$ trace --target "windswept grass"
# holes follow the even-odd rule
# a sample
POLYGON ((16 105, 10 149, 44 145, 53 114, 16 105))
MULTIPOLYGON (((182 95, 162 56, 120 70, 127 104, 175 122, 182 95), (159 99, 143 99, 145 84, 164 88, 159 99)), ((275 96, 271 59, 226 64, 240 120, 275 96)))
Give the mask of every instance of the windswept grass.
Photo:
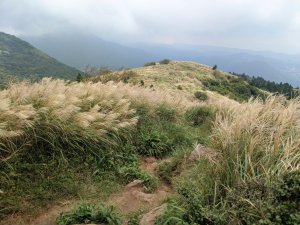
POLYGON ((45 142, 58 138, 64 137, 65 141, 74 140, 71 144, 74 150, 75 145, 85 138, 94 141, 109 142, 108 136, 114 133, 120 135, 122 130, 137 123, 137 118, 134 114, 134 110, 130 109, 130 101, 110 86, 105 85, 101 83, 70 83, 60 80, 43 79, 42 82, 31 84, 25 82, 13 84, 8 88, 0 92, 0 126, 1 160, 5 160, 24 147, 30 147, 41 138, 45 142))
POLYGON ((215 148, 216 160, 210 160, 204 157, 184 172, 176 180, 176 187, 179 197, 175 203, 169 204, 169 208, 157 222, 159 224, 267 224, 300 224, 299 197, 300 142, 300 98, 288 100, 282 96, 275 96, 271 95, 264 101, 257 99, 251 99, 247 102, 240 104, 225 101, 218 111, 213 125, 211 144, 215 148))
POLYGON ((236 106, 231 106, 218 114, 214 125, 212 142, 215 148, 218 149, 222 159, 220 166, 225 171, 227 181, 226 184, 232 186, 236 179, 243 181, 247 179, 253 179, 263 177, 271 178, 287 171, 296 170, 300 168, 300 99, 295 99, 287 101, 283 96, 270 96, 264 101, 253 98, 246 103, 236 106))

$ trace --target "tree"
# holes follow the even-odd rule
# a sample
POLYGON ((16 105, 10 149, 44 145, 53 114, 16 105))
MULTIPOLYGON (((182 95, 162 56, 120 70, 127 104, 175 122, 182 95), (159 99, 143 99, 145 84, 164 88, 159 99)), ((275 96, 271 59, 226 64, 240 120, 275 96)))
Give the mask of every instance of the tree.
POLYGON ((217 69, 217 65, 214 65, 212 69, 215 70, 217 69))
POLYGON ((83 79, 82 75, 79 73, 78 72, 77 79, 76 77, 77 82, 81 82, 83 79))

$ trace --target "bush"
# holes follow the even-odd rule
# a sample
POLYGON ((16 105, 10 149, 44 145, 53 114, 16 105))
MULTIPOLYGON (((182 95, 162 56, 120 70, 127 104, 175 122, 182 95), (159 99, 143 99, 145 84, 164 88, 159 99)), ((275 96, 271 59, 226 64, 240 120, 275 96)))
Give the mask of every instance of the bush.
POLYGON ((68 213, 61 213, 57 219, 56 220, 56 224, 59 225, 70 225, 84 223, 84 224, 91 223, 103 223, 111 225, 121 225, 121 221, 120 217, 116 212, 115 214, 114 209, 115 208, 111 207, 105 208, 102 204, 94 205, 82 204, 77 208, 68 213))
POLYGON ((178 85, 177 88, 179 90, 183 90, 183 87, 180 85, 178 85))
POLYGON ((155 191, 156 188, 158 183, 156 178, 152 176, 147 173, 140 170, 137 166, 138 165, 129 165, 131 166, 126 166, 122 167, 119 171, 119 175, 121 179, 122 179, 127 183, 128 183, 136 179, 142 180, 146 191, 151 192, 155 191))
POLYGON ((168 59, 164 59, 159 62, 161 64, 169 64, 171 61, 168 59))
POLYGON ((204 92, 200 91, 198 91, 194 93, 194 95, 198 100, 203 101, 207 100, 208 99, 208 95, 204 92))
POLYGON ((165 132, 161 131, 156 131, 154 130, 149 133, 145 133, 141 134, 141 140, 140 147, 138 150, 140 154, 147 156, 153 156, 157 158, 160 158, 166 155, 174 150, 174 146, 171 140, 165 132))
POLYGON ((156 62, 147 62, 149 63, 145 63, 144 66, 144 67, 151 66, 155 66, 156 64, 156 62))
POLYGON ((189 109, 185 114, 186 119, 194 126, 198 126, 203 124, 208 121, 212 121, 214 119, 214 115, 215 113, 212 108, 206 107, 196 107, 189 109))
POLYGON ((170 107, 170 106, 165 105, 161 105, 156 109, 156 113, 161 120, 168 121, 175 121, 177 116, 177 112, 176 109, 170 107))

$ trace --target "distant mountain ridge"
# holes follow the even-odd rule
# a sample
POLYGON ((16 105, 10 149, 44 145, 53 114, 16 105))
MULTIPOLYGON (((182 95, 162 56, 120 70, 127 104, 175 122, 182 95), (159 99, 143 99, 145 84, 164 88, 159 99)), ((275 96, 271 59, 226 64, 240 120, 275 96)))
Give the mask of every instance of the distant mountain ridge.
POLYGON ((76 32, 64 32, 56 35, 52 34, 36 37, 22 37, 27 41, 41 49, 48 54, 67 64, 82 70, 88 65, 98 67, 108 67, 114 69, 118 69, 122 67, 132 68, 141 66, 145 63, 151 61, 158 61, 165 58, 182 61, 193 61, 212 66, 217 64, 219 69, 228 72, 245 73, 252 76, 260 76, 267 80, 278 82, 287 82, 295 86, 300 86, 300 55, 293 55, 270 52, 256 51, 241 49, 198 45, 176 44, 171 45, 157 44, 133 43, 126 43, 122 44, 106 41, 93 35, 76 32))
POLYGON ((112 69, 118 69, 122 67, 135 67, 143 65, 146 62, 154 58, 152 55, 143 50, 132 47, 127 47, 116 43, 103 40, 93 35, 90 35, 78 33, 61 33, 58 35, 47 35, 36 37, 21 37, 23 38, 35 46, 44 51, 51 56, 67 64, 77 68, 77 69, 84 70, 86 66, 97 67, 108 67, 112 69))
POLYGON ((29 77, 34 78, 38 78, 48 76, 59 78, 71 79, 75 79, 76 75, 81 71, 66 65, 47 55, 47 54, 36 48, 27 42, 20 39, 12 35, 0 32, 0 78, 3 79, 6 77, 11 75, 16 77, 25 78, 29 77))

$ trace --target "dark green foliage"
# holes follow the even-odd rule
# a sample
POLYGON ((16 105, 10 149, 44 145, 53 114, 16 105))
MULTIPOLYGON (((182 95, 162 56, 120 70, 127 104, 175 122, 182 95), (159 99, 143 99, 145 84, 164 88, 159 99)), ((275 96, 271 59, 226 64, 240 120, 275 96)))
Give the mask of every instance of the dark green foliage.
POLYGON ((194 126, 198 126, 208 121, 212 121, 214 118, 215 113, 213 109, 208 107, 195 107, 190 109, 186 112, 185 116, 187 120, 188 121, 194 126))
POLYGON ((151 131, 153 132, 141 134, 141 138, 142 142, 139 149, 138 150, 140 154, 147 156, 153 156, 157 158, 160 158, 166 155, 174 150, 174 145, 166 132, 162 131, 151 131))
POLYGON ((203 101, 207 100, 208 99, 208 95, 204 92, 200 91, 198 91, 194 93, 194 95, 198 100, 203 101))
POLYGON ((171 199, 168 203, 167 207, 163 214, 157 218, 156 222, 154 223, 157 225, 189 225, 189 223, 185 222, 182 217, 184 213, 185 209, 181 206, 180 205, 179 201, 175 199, 171 199))
MULTIPOLYGON (((181 183, 177 188, 180 198, 176 201, 169 203, 168 208, 164 214, 157 220, 157 224, 201 224, 224 225, 233 224, 254 225, 293 225, 300 224, 300 170, 292 172, 288 172, 282 176, 271 182, 262 179, 254 180, 249 180, 244 183, 240 183, 233 188, 228 188, 217 190, 215 185, 207 186, 208 178, 204 178, 202 173, 194 174, 197 171, 192 171, 191 180, 181 183), (195 182, 196 178, 197 185, 188 182, 195 182), (209 194, 210 187, 212 195, 209 194), (174 223, 179 220, 181 223, 174 223)), ((217 182, 216 177, 211 174, 211 180, 217 182)))
POLYGON ((145 82, 144 84, 144 80, 140 80, 140 86, 144 86, 145 82))
POLYGON ((286 96, 290 99, 290 98, 297 97, 299 94, 299 92, 293 88, 290 84, 286 83, 276 83, 273 81, 268 81, 261 77, 257 77, 251 76, 253 77, 243 74, 232 73, 232 74, 240 77, 251 85, 270 92, 273 93, 277 93, 282 94, 286 96))
POLYGON ((146 190, 146 191, 151 192, 155 191, 156 188, 158 183, 156 178, 152 176, 147 173, 140 170, 137 165, 128 165, 130 166, 125 166, 120 169, 119 171, 119 175, 121 179, 125 181, 125 183, 129 183, 134 180, 138 179, 143 181, 143 184, 146 190))
POLYGON ((12 35, 7 34, 0 32, 0 76, 3 77, 9 75, 13 75, 17 76, 21 78, 28 78, 39 79, 45 76, 49 76, 74 80, 75 76, 80 72, 76 69, 61 63, 35 48, 28 43, 12 35))
POLYGON ((145 63, 144 66, 144 67, 151 66, 155 66, 156 64, 156 62, 147 62, 149 63, 145 63))
POLYGON ((215 91, 221 94, 229 97, 238 101, 248 100, 251 97, 258 97, 265 98, 265 95, 258 89, 240 78, 231 78, 229 81, 226 77, 221 79, 216 79, 218 80, 211 79, 205 80, 207 81, 202 81, 205 87, 212 91, 215 91))
POLYGON ((77 77, 76 78, 77 82, 81 82, 83 80, 83 76, 80 74, 82 73, 78 73, 77 77))
POLYGON ((217 65, 215 65, 211 68, 214 70, 218 69, 217 68, 217 65))
POLYGON ((288 173, 285 174, 273 191, 274 191, 274 199, 271 204, 267 205, 267 214, 268 220, 263 220, 261 224, 278 224, 287 225, 296 224, 300 224, 300 170, 288 173))
POLYGON ((161 105, 156 109, 156 113, 161 120, 166 121, 175 121, 178 116, 176 110, 173 108, 171 108, 166 105, 161 105))
POLYGON ((95 223, 99 223, 107 225, 121 225, 121 219, 119 215, 115 212, 113 207, 104 207, 102 204, 94 205, 83 204, 76 208, 70 212, 60 214, 56 221, 56 225, 68 225, 79 224, 83 223, 86 224, 95 223))
POLYGON ((172 152, 178 144, 179 145, 186 140, 185 134, 182 131, 181 127, 176 123, 178 116, 176 110, 175 110, 164 105, 159 105, 155 110, 155 114, 149 114, 149 110, 147 107, 139 106, 137 112, 139 116, 139 121, 137 127, 136 134, 135 145, 139 154, 147 156, 152 156, 160 158, 172 152))
POLYGON ((159 64, 169 64, 171 61, 168 59, 164 59, 160 61, 159 64))
POLYGON ((178 85, 177 88, 179 90, 183 90, 183 87, 180 85, 178 85))

